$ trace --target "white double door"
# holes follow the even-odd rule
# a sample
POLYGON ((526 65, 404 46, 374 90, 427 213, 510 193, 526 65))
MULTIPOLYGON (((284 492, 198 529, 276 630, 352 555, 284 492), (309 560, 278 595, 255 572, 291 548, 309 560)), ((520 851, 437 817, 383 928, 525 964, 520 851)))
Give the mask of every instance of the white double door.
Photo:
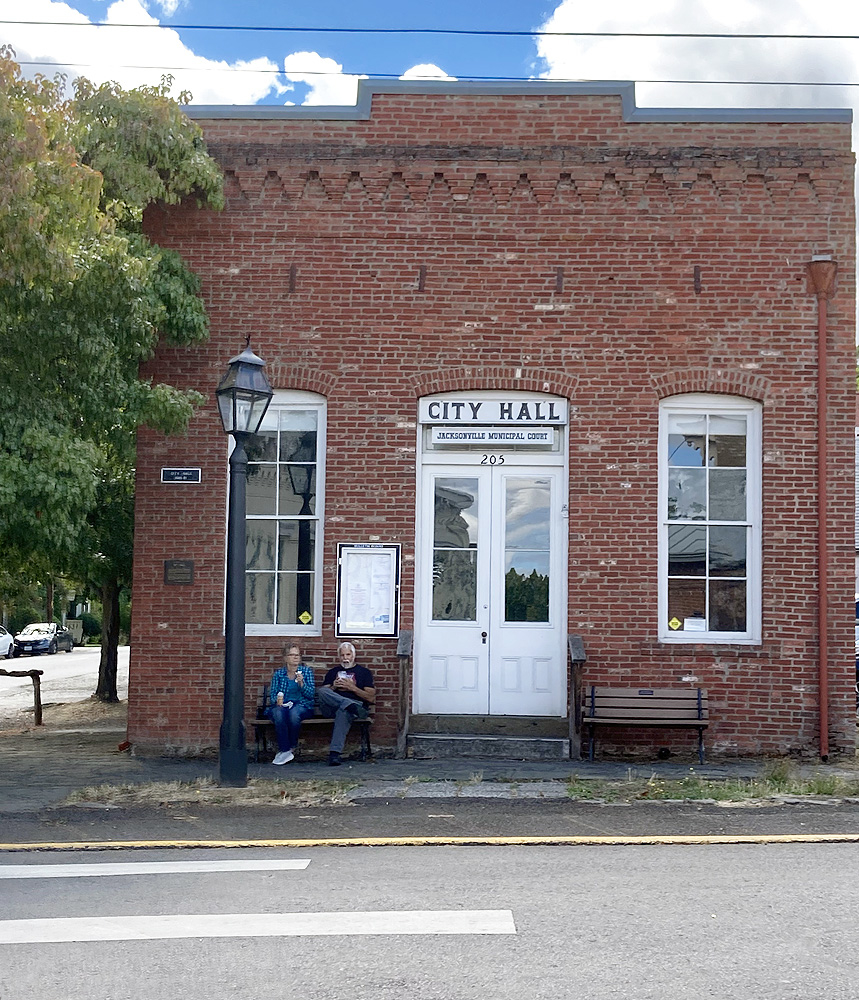
POLYGON ((504 464, 423 466, 418 554, 414 710, 418 714, 453 714, 559 716, 566 714, 566 514, 563 468, 515 464, 519 456, 509 455, 504 464))

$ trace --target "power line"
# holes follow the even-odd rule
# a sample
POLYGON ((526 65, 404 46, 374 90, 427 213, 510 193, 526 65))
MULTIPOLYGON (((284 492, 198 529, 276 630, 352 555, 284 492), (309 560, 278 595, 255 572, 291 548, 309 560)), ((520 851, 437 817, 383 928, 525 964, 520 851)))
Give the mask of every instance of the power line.
POLYGON ((568 32, 533 30, 458 29, 448 28, 375 28, 251 25, 133 23, 97 22, 73 22, 0 19, 0 24, 53 27, 79 27, 184 30, 319 33, 364 34, 415 34, 506 37, 609 38, 648 38, 774 40, 859 40, 859 36, 847 34, 740 33, 694 32, 638 32, 582 31, 568 32))
MULTIPOLYGON (((327 72, 322 70, 270 69, 207 66, 203 67, 176 67, 157 65, 122 64, 113 69, 156 71, 173 73, 226 72, 232 73, 280 76, 338 76, 371 79, 403 79, 402 74, 394 73, 369 73, 358 71, 327 72)), ((859 87, 859 82, 841 81, 787 81, 720 79, 711 80, 691 79, 649 79, 635 78, 634 83, 655 85, 747 86, 796 87, 823 87, 840 88, 859 87)), ((546 77, 503 76, 497 75, 487 76, 460 74, 455 76, 441 77, 412 77, 404 79, 404 82, 535 82, 571 83, 593 82, 592 78, 546 77)), ((82 69, 102 69, 104 64, 81 63, 68 61, 52 62, 41 60, 21 60, 18 64, 24 66, 53 66, 59 68, 67 66, 82 69)))

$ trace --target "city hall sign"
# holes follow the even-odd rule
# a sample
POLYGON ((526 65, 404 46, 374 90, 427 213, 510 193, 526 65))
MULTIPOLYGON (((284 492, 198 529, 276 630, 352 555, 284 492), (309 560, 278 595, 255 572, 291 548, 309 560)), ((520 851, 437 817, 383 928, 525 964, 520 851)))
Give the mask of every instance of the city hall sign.
POLYGON ((420 400, 420 421, 425 424, 461 425, 466 424, 495 425, 549 425, 562 426, 567 423, 568 405, 566 400, 555 397, 537 397, 512 394, 508 397, 488 399, 450 399, 426 397, 420 400))

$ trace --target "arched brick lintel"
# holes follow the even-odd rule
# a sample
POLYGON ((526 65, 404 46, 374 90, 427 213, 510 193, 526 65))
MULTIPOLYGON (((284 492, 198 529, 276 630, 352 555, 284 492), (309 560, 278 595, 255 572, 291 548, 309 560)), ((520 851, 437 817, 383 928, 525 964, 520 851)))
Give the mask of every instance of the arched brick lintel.
POLYGON ((739 396, 761 402, 765 401, 773 388, 769 379, 749 372, 720 369, 690 368, 652 377, 652 382, 657 398, 661 398, 688 393, 717 393, 739 396))
POLYGON ((267 363, 266 373, 274 390, 298 390, 314 392, 326 396, 330 395, 336 383, 336 375, 313 368, 293 365, 283 362, 267 363))
POLYGON ((567 398, 573 398, 577 381, 577 376, 551 370, 500 367, 448 368, 444 370, 417 374, 412 381, 416 397, 456 391, 483 390, 527 391, 549 394, 567 398))

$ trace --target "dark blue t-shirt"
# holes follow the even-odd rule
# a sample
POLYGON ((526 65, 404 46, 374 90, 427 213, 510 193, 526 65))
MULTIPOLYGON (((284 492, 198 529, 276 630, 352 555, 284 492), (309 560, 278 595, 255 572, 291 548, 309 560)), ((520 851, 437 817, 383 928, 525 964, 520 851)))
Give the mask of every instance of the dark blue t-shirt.
POLYGON ((326 674, 323 681, 323 686, 332 686, 338 675, 341 671, 348 674, 352 675, 355 685, 361 689, 374 688, 374 683, 371 671, 364 667, 358 664, 353 664, 353 666, 347 669, 340 665, 329 670, 326 674))

